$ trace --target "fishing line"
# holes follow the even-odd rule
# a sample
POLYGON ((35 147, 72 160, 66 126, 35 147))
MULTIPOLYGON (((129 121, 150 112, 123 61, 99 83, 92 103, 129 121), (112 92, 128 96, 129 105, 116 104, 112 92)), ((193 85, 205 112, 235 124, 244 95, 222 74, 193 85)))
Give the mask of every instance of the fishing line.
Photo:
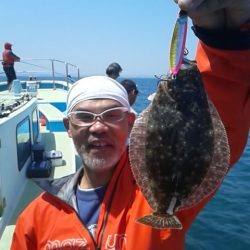
MULTIPOLYGON (((47 71, 51 72, 51 68, 43 66, 42 66, 35 64, 22 61, 19 62, 21 63, 33 66, 43 69, 47 70, 47 71)), ((58 72, 54 71, 55 74, 59 75, 64 76, 65 74, 58 72)))
POLYGON ((21 61, 19 62, 21 63, 33 66, 44 69, 49 70, 51 70, 51 68, 46 67, 34 64, 21 61))

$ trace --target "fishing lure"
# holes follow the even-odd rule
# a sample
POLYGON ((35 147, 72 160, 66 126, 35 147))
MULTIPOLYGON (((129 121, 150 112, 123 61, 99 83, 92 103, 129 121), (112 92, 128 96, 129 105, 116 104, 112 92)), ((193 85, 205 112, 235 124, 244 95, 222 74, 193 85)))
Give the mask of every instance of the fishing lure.
POLYGON ((170 70, 173 75, 177 74, 181 65, 184 55, 187 31, 188 21, 188 17, 186 12, 182 10, 180 10, 174 29, 171 43, 170 54, 170 70))

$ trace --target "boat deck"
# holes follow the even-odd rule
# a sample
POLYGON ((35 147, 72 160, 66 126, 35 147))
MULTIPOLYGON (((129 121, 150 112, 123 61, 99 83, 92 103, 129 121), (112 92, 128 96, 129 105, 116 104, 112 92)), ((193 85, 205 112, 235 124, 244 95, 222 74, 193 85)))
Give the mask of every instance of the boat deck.
POLYGON ((39 89, 37 95, 38 103, 51 103, 62 102, 66 102, 66 97, 67 99, 66 93, 67 92, 61 89, 39 89))

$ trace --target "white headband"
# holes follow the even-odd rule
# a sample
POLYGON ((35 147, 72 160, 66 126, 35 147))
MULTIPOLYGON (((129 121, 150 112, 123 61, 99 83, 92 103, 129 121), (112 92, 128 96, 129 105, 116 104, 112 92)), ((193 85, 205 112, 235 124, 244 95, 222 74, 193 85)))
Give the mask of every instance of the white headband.
POLYGON ((91 77, 86 77, 79 80, 73 84, 68 93, 67 100, 67 114, 80 102, 87 100, 94 99, 110 99, 118 101, 122 105, 130 110, 130 105, 128 101, 128 96, 126 91, 123 86, 113 79, 105 76, 89 76, 91 77))

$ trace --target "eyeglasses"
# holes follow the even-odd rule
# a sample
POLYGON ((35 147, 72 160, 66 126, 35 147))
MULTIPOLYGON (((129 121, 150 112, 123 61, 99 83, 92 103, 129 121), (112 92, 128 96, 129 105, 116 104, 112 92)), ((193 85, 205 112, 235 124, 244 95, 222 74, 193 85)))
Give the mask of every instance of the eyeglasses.
POLYGON ((85 111, 73 111, 68 114, 68 118, 69 118, 72 124, 82 127, 85 127, 90 126, 95 123, 96 119, 99 118, 105 123, 108 123, 113 124, 122 121, 125 117, 125 113, 129 110, 125 107, 117 107, 109 109, 108 109, 102 112, 103 113, 96 114, 91 112, 85 111))

